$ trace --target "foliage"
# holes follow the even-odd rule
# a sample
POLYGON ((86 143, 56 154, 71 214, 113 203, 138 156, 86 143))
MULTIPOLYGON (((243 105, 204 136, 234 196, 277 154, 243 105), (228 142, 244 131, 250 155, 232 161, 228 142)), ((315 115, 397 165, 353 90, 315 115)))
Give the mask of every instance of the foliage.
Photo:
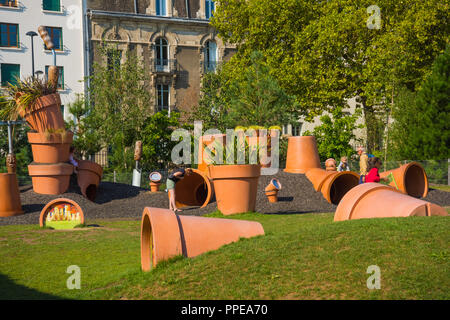
MULTIPOLYGON (((28 166, 33 160, 32 156, 31 147, 28 142, 27 133, 30 130, 28 126, 24 125, 14 125, 12 130, 13 140, 13 150, 16 157, 16 166, 17 164, 16 172, 18 177, 24 176, 28 176, 28 166)), ((9 150, 8 139, 7 126, 0 126, 0 172, 7 172, 6 163, 6 156, 9 150)))
POLYGON ((392 144, 393 152, 398 160, 409 159, 423 160, 428 159, 433 159, 437 160, 450 158, 450 103, 449 99, 450 85, 450 46, 447 46, 445 52, 437 57, 432 67, 432 72, 424 81, 418 92, 412 92, 404 88, 400 92, 393 110, 393 116, 394 120, 392 134, 392 144))
POLYGON ((351 157, 355 152, 354 148, 350 144, 351 140, 356 140, 354 130, 360 127, 355 124, 361 113, 358 108, 355 113, 351 115, 347 115, 341 108, 334 108, 331 112, 331 116, 327 114, 320 117, 321 124, 314 128, 313 132, 305 131, 304 135, 315 135, 317 143, 319 155, 322 162, 329 158, 333 158, 338 161, 343 156, 351 157))

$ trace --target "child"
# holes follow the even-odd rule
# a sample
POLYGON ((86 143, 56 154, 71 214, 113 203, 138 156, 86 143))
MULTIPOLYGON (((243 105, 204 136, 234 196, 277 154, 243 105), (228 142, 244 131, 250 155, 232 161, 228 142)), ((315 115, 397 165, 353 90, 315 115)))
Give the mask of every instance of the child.
POLYGON ((70 149, 69 161, 74 167, 74 173, 77 173, 78 163, 74 158, 74 153, 75 149, 74 146, 71 146, 70 149))
POLYGON ((342 159, 341 160, 338 166, 337 172, 338 171, 349 171, 349 167, 347 162, 347 158, 348 157, 344 156, 340 158, 342 159))
POLYGON ((175 211, 173 212, 182 211, 176 207, 176 205, 175 198, 176 200, 175 187, 176 183, 181 180, 186 176, 184 175, 189 175, 192 173, 192 169, 188 168, 184 169, 185 168, 177 168, 169 175, 166 181, 167 189, 169 193, 169 209, 175 211))
POLYGON ((385 178, 381 179, 379 175, 379 170, 382 164, 381 160, 377 157, 373 157, 369 159, 369 171, 365 178, 365 182, 380 182, 380 180, 387 181, 387 178, 385 178))
POLYGON ((336 171, 336 160, 332 159, 334 158, 330 158, 325 161, 326 172, 327 171, 336 171))

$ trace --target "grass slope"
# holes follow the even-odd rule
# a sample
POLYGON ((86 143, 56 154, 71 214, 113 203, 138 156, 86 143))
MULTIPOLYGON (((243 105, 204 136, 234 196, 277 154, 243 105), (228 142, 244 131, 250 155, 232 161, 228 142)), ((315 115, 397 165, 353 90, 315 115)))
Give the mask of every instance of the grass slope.
MULTIPOLYGON (((146 273, 140 272, 140 221, 113 220, 89 221, 101 226, 64 231, 41 229, 37 226, 0 226, 0 299, 56 299, 61 298, 84 299, 450 299, 449 237, 450 220, 446 217, 421 217, 359 220, 340 222, 333 222, 333 214, 271 215, 249 213, 230 217, 234 219, 256 220, 263 224, 266 235, 240 241, 191 259, 177 257, 146 273), (381 270, 381 290, 369 290, 365 284, 369 276, 366 272, 369 265, 378 265, 381 270), (65 272, 70 265, 78 265, 81 269, 81 290, 67 290, 66 282, 70 275, 65 272)), ((217 212, 209 216, 221 216, 217 212)))

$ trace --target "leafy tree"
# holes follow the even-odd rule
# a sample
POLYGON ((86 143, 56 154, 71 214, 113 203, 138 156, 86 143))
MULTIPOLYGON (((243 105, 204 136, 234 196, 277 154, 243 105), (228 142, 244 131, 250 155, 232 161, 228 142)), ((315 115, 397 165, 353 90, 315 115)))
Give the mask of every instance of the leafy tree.
MULTIPOLYGON (((25 125, 14 125, 12 130, 13 140, 13 150, 16 157, 16 166, 17 164, 16 172, 18 177, 28 176, 28 166, 33 160, 32 156, 31 147, 28 141, 27 134, 30 130, 28 126, 24 124, 25 125)), ((8 153, 9 149, 8 140, 8 131, 7 126, 0 126, 0 172, 7 172, 6 163, 6 157, 8 153)))

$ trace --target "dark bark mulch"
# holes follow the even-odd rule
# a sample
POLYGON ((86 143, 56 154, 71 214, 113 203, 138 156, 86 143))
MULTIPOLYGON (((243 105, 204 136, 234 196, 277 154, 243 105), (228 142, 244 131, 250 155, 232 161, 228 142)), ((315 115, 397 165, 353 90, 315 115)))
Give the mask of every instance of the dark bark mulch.
MULTIPOLYGON (((21 187, 21 202, 25 214, 6 218, 0 218, 0 225, 25 224, 39 224, 39 213, 49 201, 58 198, 68 198, 78 203, 83 210, 88 225, 90 220, 102 218, 121 218, 140 219, 144 207, 151 207, 168 208, 168 198, 167 193, 163 192, 152 193, 147 190, 124 184, 108 182, 100 182, 95 203, 90 201, 81 195, 80 189, 73 182, 67 192, 60 196, 43 195, 34 193, 31 185, 21 187)), ((314 190, 311 183, 305 175, 286 173, 281 170, 276 175, 266 176, 261 176, 259 180, 256 212, 268 214, 294 214, 324 212, 335 212, 336 206, 328 203, 323 197, 321 193, 314 190), (269 203, 264 193, 264 189, 274 176, 281 182, 282 190, 278 193, 279 203, 269 203)), ((443 206, 450 206, 450 192, 430 189, 428 195, 424 200, 443 206)), ((212 202, 204 208, 186 208, 181 214, 188 215, 203 215, 217 210, 216 202, 212 202)))

